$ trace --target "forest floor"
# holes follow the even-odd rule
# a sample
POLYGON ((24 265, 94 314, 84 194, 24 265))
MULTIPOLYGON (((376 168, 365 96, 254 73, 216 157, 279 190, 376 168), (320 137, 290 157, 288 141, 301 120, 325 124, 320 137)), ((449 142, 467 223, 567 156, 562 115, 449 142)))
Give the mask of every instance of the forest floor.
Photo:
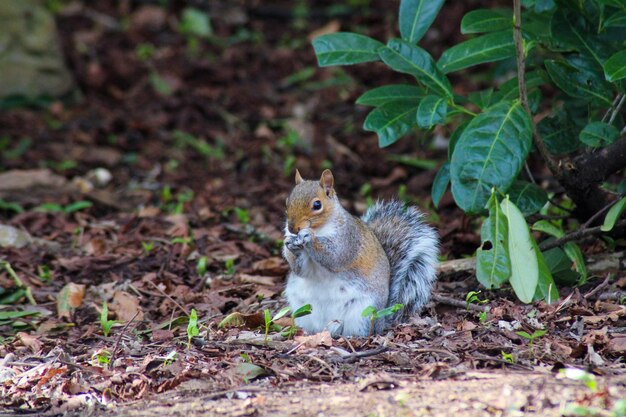
MULTIPOLYGON (((467 306, 466 295, 480 288, 471 271, 442 272, 433 299, 418 318, 371 338, 333 339, 326 333, 286 338, 272 330, 267 338, 262 327, 264 309, 276 313, 286 304, 281 295, 288 266, 280 256, 285 198, 292 185, 295 166, 306 178, 318 177, 323 168, 333 168, 337 191, 351 212, 361 213, 371 199, 397 195, 421 207, 441 234, 443 259, 459 259, 472 254, 480 244, 478 220, 463 216, 447 193, 436 210, 430 201, 430 185, 447 150, 436 145, 452 132, 423 132, 380 150, 375 135, 361 129, 367 110, 353 101, 368 88, 391 82, 411 82, 375 64, 318 70, 309 38, 324 32, 356 30, 382 40, 392 36, 398 2, 372 1, 370 8, 331 7, 335 2, 316 2, 307 18, 300 18, 290 2, 210 1, 212 35, 204 40, 180 32, 178 5, 167 9, 147 1, 72 2, 56 15, 63 49, 82 96, 76 101, 5 110, 0 113, 0 224, 22 231, 15 244, 0 249, 0 415, 155 415, 388 416, 574 415, 585 412, 607 415, 626 395, 626 305, 611 295, 626 288, 622 253, 611 267, 596 267, 587 285, 561 288, 558 302, 522 305, 509 290, 483 291, 467 306), (198 312, 198 335, 188 340, 188 322, 192 309, 198 312), (240 313, 241 327, 217 327, 230 313, 240 313), (106 301, 109 313, 103 323, 102 310, 106 301)), ((448 2, 423 42, 434 55, 460 39, 458 28, 462 13, 481 2, 448 2)), ((607 252, 603 243, 587 242, 583 247, 588 258, 607 252)), ((485 83, 465 74, 464 88, 477 89, 485 83)))

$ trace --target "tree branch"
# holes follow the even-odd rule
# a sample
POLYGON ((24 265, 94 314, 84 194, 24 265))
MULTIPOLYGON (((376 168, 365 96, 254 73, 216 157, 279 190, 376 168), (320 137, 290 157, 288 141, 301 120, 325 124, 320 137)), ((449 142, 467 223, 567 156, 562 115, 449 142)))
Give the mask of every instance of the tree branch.
POLYGON ((560 172, 558 165, 551 156, 532 118, 532 114, 529 107, 528 101, 528 97, 525 80, 525 55, 521 27, 521 0, 514 0, 514 40, 516 52, 517 66, 518 87, 521 104, 531 119, 533 141, 540 154, 545 161, 553 175, 558 176, 560 172))
MULTIPOLYGON (((581 229, 566 235, 560 238, 553 241, 547 242, 543 242, 538 245, 540 250, 543 251, 551 249, 562 245, 567 242, 580 240, 586 237, 606 233, 601 230, 601 226, 597 226, 591 228, 581 229)), ((618 229, 626 227, 626 219, 618 221, 615 225, 613 229, 618 229)))

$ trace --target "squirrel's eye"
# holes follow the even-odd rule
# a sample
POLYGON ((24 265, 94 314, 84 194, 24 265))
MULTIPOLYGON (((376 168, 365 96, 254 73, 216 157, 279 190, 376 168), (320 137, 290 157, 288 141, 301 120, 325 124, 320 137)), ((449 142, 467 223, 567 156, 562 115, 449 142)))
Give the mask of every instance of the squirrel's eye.
POLYGON ((321 209, 322 208, 322 204, 320 200, 316 200, 313 202, 312 209, 316 211, 321 209))

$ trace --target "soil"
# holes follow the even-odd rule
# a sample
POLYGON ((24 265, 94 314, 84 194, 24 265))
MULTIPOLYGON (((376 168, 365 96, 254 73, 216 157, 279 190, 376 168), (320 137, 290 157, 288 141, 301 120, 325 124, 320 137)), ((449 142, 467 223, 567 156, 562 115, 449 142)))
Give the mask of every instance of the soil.
MULTIPOLYGON (((150 2, 105 0, 97 2, 75 1, 61 8, 56 17, 66 59, 81 93, 63 100, 37 101, 0 112, 1 223, 27 233, 24 246, 0 248, 0 290, 0 415, 223 415, 380 416, 569 415, 572 406, 607 414, 625 397, 626 308, 619 296, 626 285, 623 266, 596 269, 585 286, 562 286, 556 303, 520 304, 509 289, 479 292, 477 302, 465 303, 467 293, 481 289, 469 271, 441 273, 434 297, 419 317, 372 338, 332 339, 329 334, 309 335, 298 332, 292 339, 262 328, 264 309, 277 313, 286 303, 281 294, 288 266, 280 255, 286 196, 292 186, 295 167, 307 178, 317 177, 323 168, 332 167, 339 195, 350 212, 361 213, 371 199, 400 195, 423 209, 440 233, 442 259, 459 259, 472 254, 479 245, 479 220, 462 215, 447 192, 437 209, 432 206, 429 189, 447 150, 435 144, 451 135, 445 130, 416 133, 385 149, 378 148, 376 135, 361 128, 368 109, 353 103, 357 97, 372 86, 412 81, 377 64, 318 69, 309 39, 320 31, 358 31, 381 40, 393 36, 398 2, 372 0, 367 7, 327 1, 311 2, 309 18, 300 18, 293 2, 229 1, 150 2), (184 8, 192 4, 209 13, 213 35, 205 39, 182 33, 179 24, 184 8), (197 311, 199 334, 188 339, 188 322, 192 309, 197 311), (242 325, 219 327, 220 321, 237 312, 242 325), (397 156, 410 157, 409 164, 398 162, 397 156), (572 376, 572 367, 585 372, 572 376)), ((422 43, 435 56, 462 38, 458 30, 461 17, 469 8, 493 6, 497 1, 448 2, 422 43)), ((456 88, 480 89, 486 81, 469 73, 452 80, 456 88)), ((587 256, 608 251, 604 243, 592 241, 582 246, 587 256)))

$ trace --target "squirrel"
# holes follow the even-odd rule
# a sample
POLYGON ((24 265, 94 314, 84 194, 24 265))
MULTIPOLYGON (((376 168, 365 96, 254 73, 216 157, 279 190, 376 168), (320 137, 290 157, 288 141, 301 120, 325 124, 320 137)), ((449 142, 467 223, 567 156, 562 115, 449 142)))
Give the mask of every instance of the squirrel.
POLYGON ((296 169, 295 186, 286 200, 286 221, 283 254, 290 266, 285 293, 290 307, 294 310, 306 304, 311 304, 311 314, 296 319, 296 324, 308 333, 316 333, 328 328, 334 336, 366 336, 372 332, 380 334, 388 325, 407 319, 421 308, 429 300, 436 277, 436 268, 439 243, 436 231, 424 222, 422 213, 414 206, 406 207, 399 201, 378 202, 368 209, 362 218, 355 217, 343 208, 335 191, 333 173, 328 169, 323 172, 319 181, 304 180, 296 169), (375 321, 370 330, 370 319, 361 314, 369 305, 379 310, 397 303, 404 307, 393 316, 375 321))

